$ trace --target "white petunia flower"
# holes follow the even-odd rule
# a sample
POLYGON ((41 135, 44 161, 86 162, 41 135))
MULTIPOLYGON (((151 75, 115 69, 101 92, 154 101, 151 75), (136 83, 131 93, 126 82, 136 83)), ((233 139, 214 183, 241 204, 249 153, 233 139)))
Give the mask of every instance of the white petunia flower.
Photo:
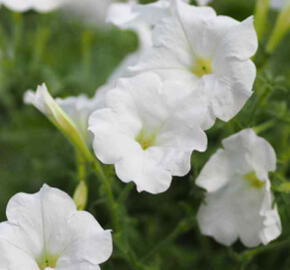
POLYGON ((197 185, 207 190, 205 201, 200 207, 197 218, 201 232, 206 235, 211 236, 217 241, 225 245, 231 245, 239 238, 244 245, 248 247, 254 247, 261 243, 266 244, 275 239, 281 234, 281 224, 278 212, 276 206, 272 207, 273 201, 273 196, 271 192, 271 184, 267 174, 276 169, 276 158, 275 153, 272 147, 265 139, 258 137, 252 129, 246 129, 223 140, 223 149, 219 149, 210 159, 202 170, 196 181, 197 185))
POLYGON ((6 212, 8 221, 0 223, 0 269, 19 270, 78 270, 82 269, 91 270, 100 270, 100 264, 108 260, 112 253, 112 238, 110 230, 104 230, 90 213, 83 211, 77 211, 73 200, 65 193, 60 190, 44 185, 38 193, 32 194, 20 193, 11 198, 7 206, 6 212))
POLYGON ((184 176, 190 169, 190 157, 193 150, 204 151, 207 145, 206 135, 200 127, 205 113, 204 104, 198 97, 181 100, 175 99, 169 99, 165 92, 172 91, 178 91, 179 86, 177 82, 170 82, 162 83, 161 79, 155 73, 144 73, 135 77, 119 80, 116 88, 106 94, 106 108, 94 112, 89 119, 89 129, 94 135, 93 147, 96 155, 104 164, 115 164, 116 175, 124 182, 135 182, 138 192, 145 191, 155 194, 163 192, 169 188, 173 176, 184 176))
POLYGON ((201 89, 208 100, 209 114, 211 118, 209 122, 213 123, 216 117, 222 120, 227 121, 236 115, 241 109, 252 93, 252 88, 256 73, 256 67, 250 59, 255 53, 257 49, 257 38, 253 23, 252 16, 241 23, 229 17, 223 16, 217 16, 214 10, 209 7, 195 7, 187 4, 180 0, 173 0, 171 6, 171 16, 163 18, 155 27, 153 31, 153 48, 146 50, 141 57, 139 63, 134 67, 129 68, 134 72, 147 71, 154 71, 159 73, 164 79, 168 78, 175 79, 181 82, 183 81, 185 86, 190 86, 191 90, 201 89))
POLYGON ((62 99, 61 98, 53 99, 48 91, 44 83, 43 85, 37 87, 36 93, 30 90, 25 93, 24 98, 24 102, 27 104, 31 104, 33 105, 44 114, 59 128, 65 133, 70 132, 71 126, 75 127, 81 135, 84 140, 89 146, 91 142, 91 134, 89 134, 87 129, 88 125, 88 118, 90 114, 94 111, 103 107, 104 105, 104 97, 107 90, 107 86, 102 87, 97 90, 95 97, 91 99, 83 95, 76 97, 70 97, 62 99))
POLYGON ((58 8, 63 5, 68 1, 71 1, 69 0, 1 0, 0 3, 4 4, 8 8, 18 12, 23 12, 27 11, 31 9, 35 10, 39 12, 48 12, 58 8))

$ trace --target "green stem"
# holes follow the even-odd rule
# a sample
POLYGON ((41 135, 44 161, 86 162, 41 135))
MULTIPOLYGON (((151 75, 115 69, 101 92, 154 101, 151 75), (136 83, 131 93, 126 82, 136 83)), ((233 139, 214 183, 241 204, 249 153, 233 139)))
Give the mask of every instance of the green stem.
POLYGON ((242 261, 247 260, 245 261, 250 261, 256 256, 262 253, 267 252, 273 250, 277 251, 278 249, 282 249, 286 247, 290 246, 290 239, 285 240, 280 242, 270 244, 266 246, 259 247, 254 249, 248 250, 240 254, 239 255, 239 259, 242 261))
POLYGON ((269 9, 270 0, 259 0, 256 2, 255 13, 255 26, 257 33, 259 41, 260 43, 263 39, 264 33, 266 28, 268 11, 269 9))
POLYGON ((185 220, 180 221, 173 231, 164 239, 152 248, 141 260, 143 262, 144 260, 144 262, 151 258, 151 256, 155 254, 159 251, 163 249, 164 247, 168 246, 168 244, 174 241, 179 235, 188 231, 195 225, 195 218, 191 217, 192 218, 183 219, 185 220))
POLYGON ((120 231, 120 225, 118 215, 118 205, 116 202, 113 194, 110 180, 106 175, 100 163, 96 160, 95 160, 93 164, 94 171, 95 171, 98 177, 101 181, 105 190, 107 197, 108 200, 107 201, 108 205, 111 210, 111 214, 114 227, 116 233, 120 231))
POLYGON ((285 1, 285 5, 278 16, 274 29, 267 44, 266 48, 266 52, 270 54, 274 52, 277 47, 279 43, 284 37, 286 35, 290 28, 290 2, 285 1))
POLYGON ((274 120, 270 120, 270 121, 265 122, 260 125, 253 127, 253 131, 254 130, 256 134, 258 134, 272 127, 274 127, 272 126, 276 123, 275 122, 274 120))
POLYGON ((17 59, 18 51, 21 44, 20 44, 22 39, 23 27, 23 18, 21 13, 18 13, 14 12, 13 14, 12 12, 14 27, 13 40, 14 58, 15 59, 17 59))
POLYGON ((84 158, 82 154, 78 151, 76 153, 77 168, 78 174, 78 178, 80 182, 82 181, 86 181, 86 163, 84 158))
POLYGON ((83 156, 80 152, 76 150, 76 156, 77 170, 79 183, 74 193, 74 195, 73 197, 76 204, 78 210, 83 210, 85 209, 87 204, 88 190, 86 182, 86 164, 85 160, 83 156))
POLYGON ((36 32, 35 43, 33 59, 33 66, 36 68, 38 65, 43 55, 46 48, 46 45, 50 35, 50 31, 49 28, 43 25, 43 22, 40 22, 40 25, 36 32))

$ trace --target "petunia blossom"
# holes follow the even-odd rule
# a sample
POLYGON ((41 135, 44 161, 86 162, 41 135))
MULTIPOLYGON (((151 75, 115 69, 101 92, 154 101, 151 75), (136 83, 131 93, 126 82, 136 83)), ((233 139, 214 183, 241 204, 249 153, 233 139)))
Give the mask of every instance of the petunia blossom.
POLYGON ((35 10, 39 12, 48 12, 60 7, 70 0, 1 0, 0 2, 10 9, 15 10, 13 11, 24 12, 30 10, 30 9, 35 10))
POLYGON ((232 244, 239 238, 244 245, 248 247, 254 247, 261 243, 266 244, 275 239, 281 234, 281 224, 279 215, 276 204, 273 207, 273 196, 271 192, 271 184, 267 173, 276 170, 276 156, 273 148, 265 139, 258 137, 252 129, 246 129, 223 140, 223 148, 218 150, 209 160, 202 170, 196 181, 197 185, 203 188, 207 191, 205 201, 199 209, 197 217, 199 226, 202 233, 206 235, 211 236, 218 242, 228 246, 232 244))
POLYGON ((112 253, 112 238, 110 230, 104 230, 91 214, 85 211, 77 211, 75 204, 71 198, 65 193, 58 189, 44 185, 38 193, 32 194, 20 193, 11 198, 7 206, 6 214, 8 221, 0 223, 0 269, 19 270, 78 270, 82 269, 91 270, 100 270, 100 265, 110 257, 112 253))
POLYGON ((190 157, 193 150, 204 151, 207 145, 207 137, 201 127, 205 113, 204 104, 199 97, 183 99, 170 99, 166 91, 178 91, 179 84, 175 81, 163 83, 155 73, 144 73, 133 77, 119 80, 115 89, 107 93, 105 101, 105 108, 94 112, 89 119, 89 129, 94 135, 93 148, 98 159, 106 164, 114 164, 117 176, 125 183, 132 181, 136 184, 138 192, 145 191, 155 194, 166 191, 169 187, 173 176, 183 176, 190 171, 190 157))
POLYGON ((226 122, 234 117, 241 109, 252 93, 252 88, 256 75, 256 68, 250 58, 254 55, 257 49, 257 38, 253 23, 253 18, 251 17, 241 22, 225 16, 217 16, 214 10, 209 7, 198 7, 192 6, 180 0, 173 0, 171 3, 171 16, 165 17, 153 28, 153 47, 145 51, 141 57, 138 64, 130 68, 133 72, 152 71, 157 72, 165 79, 169 78, 177 80, 184 83, 186 90, 189 85, 193 92, 199 88, 207 98, 210 119, 212 125, 216 117, 226 122))

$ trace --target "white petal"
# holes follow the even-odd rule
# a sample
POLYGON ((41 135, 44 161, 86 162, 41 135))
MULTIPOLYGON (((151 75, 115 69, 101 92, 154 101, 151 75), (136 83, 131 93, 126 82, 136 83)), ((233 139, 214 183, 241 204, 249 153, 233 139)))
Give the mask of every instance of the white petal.
POLYGON ((219 149, 209 160, 203 168, 200 174, 196 180, 196 184, 201 187, 205 189, 209 192, 214 192, 221 188, 225 185, 231 180, 232 174, 232 162, 229 155, 222 149, 219 149))
POLYGON ((21 12, 26 11, 30 9, 33 9, 40 12, 47 12, 57 8, 65 3, 65 0, 2 0, 2 3, 9 8, 13 10, 21 12))
POLYGON ((243 107, 252 94, 252 88, 256 75, 256 69, 254 64, 250 60, 246 61, 237 61, 232 59, 231 61, 225 62, 219 62, 216 75, 205 76, 204 81, 204 86, 206 94, 209 98, 214 115, 224 121, 228 121, 234 117, 243 107))
POLYGON ((112 252, 112 238, 110 230, 103 230, 93 216, 87 212, 82 211, 78 211, 73 214, 67 221, 67 227, 66 225, 67 232, 71 237, 57 263, 56 267, 58 270, 71 269, 86 269, 83 267, 87 266, 89 270, 90 269, 99 269, 98 265, 104 262, 111 256, 112 252))
POLYGON ((127 29, 129 25, 133 24, 133 22, 136 18, 138 14, 132 11, 132 4, 130 3, 112 3, 109 7, 107 15, 107 22, 111 23, 119 27, 127 29))
POLYGON ((89 130, 94 134, 94 138, 93 147, 96 155, 102 162, 106 164, 110 164, 114 163, 119 160, 122 156, 126 154, 135 155, 136 151, 138 151, 139 147, 136 142, 132 141, 132 136, 134 139, 134 134, 140 129, 140 125, 139 121, 130 115, 119 115, 115 113, 110 109, 104 109, 95 112, 90 116, 89 123, 89 130))
POLYGON ((140 192, 145 191, 153 194, 157 194, 166 191, 169 187, 172 181, 172 177, 168 171, 164 168, 158 165, 161 161, 162 153, 160 149, 152 147, 147 150, 148 151, 141 152, 137 155, 128 155, 119 161, 115 164, 116 172, 119 178, 125 182, 135 181, 137 187, 137 191, 140 192))
POLYGON ((35 258, 39 258, 42 254, 45 245, 52 255, 57 255, 62 250, 68 239, 66 238, 68 237, 65 226, 67 218, 77 209, 72 199, 65 193, 57 189, 51 188, 45 185, 44 185, 40 192, 33 194, 28 194, 20 193, 11 198, 7 206, 7 210, 6 212, 9 222, 18 226, 20 231, 16 231, 22 239, 34 256, 35 258))
MULTIPOLYGON (((245 129, 240 132, 229 137, 223 140, 223 145, 227 151, 233 152, 232 159, 234 161, 234 155, 241 156, 243 152, 247 163, 251 166, 252 170, 256 171, 258 177, 262 179, 266 178, 268 172, 275 170, 276 166, 276 156, 273 148, 264 138, 258 137, 252 129, 245 129)), ((239 172, 245 172, 246 167, 239 172)), ((240 160, 235 164, 242 164, 240 160)))
POLYGON ((29 90, 24 94, 24 101, 26 104, 30 104, 33 105, 40 111, 47 116, 50 116, 51 114, 51 109, 49 108, 49 104, 54 101, 53 100, 49 93, 45 84, 41 84, 43 85, 38 86, 36 92, 29 90))
POLYGON ((270 3, 272 8, 274 9, 281 10, 284 6, 285 5, 287 0, 271 0, 270 3))
POLYGON ((188 152, 180 151, 176 149, 172 148, 165 148, 163 149, 164 153, 164 157, 162 159, 162 166, 164 166, 172 175, 181 177, 186 175, 190 171, 191 165, 191 156, 192 152, 188 152))
POLYGON ((83 1, 75 0, 67 0, 66 3, 67 4, 63 7, 63 11, 68 13, 68 15, 71 15, 71 13, 75 15, 84 21, 95 26, 104 26, 105 21, 110 2, 110 0, 81 0, 83 1))
POLYGON ((39 270, 39 268, 34 259, 29 255, 22 250, 16 247, 12 244, 4 240, 0 240, 0 269, 3 270, 20 270, 18 269, 25 270, 39 270))
POLYGON ((200 6, 204 6, 210 3, 211 2, 213 1, 211 0, 197 0, 198 5, 200 6))
POLYGON ((261 231, 260 236, 262 243, 265 245, 279 237, 282 231, 282 228, 280 219, 279 214, 277 209, 277 205, 272 209, 268 209, 262 212, 262 216, 264 217, 264 221, 263 223, 265 227, 265 228, 261 231))
POLYGON ((246 60, 253 56, 257 49, 258 45, 257 36, 253 22, 253 17, 250 17, 245 20, 239 24, 231 28, 229 32, 225 35, 217 50, 217 54, 221 53, 221 51, 226 54, 227 57, 232 57, 241 60, 246 60))
POLYGON ((170 16, 171 13, 170 0, 160 0, 153 3, 147 4, 143 4, 134 5, 133 7, 133 11, 137 13, 138 13, 138 19, 143 21, 147 23, 149 25, 154 25, 158 24, 160 20, 169 16, 170 16))

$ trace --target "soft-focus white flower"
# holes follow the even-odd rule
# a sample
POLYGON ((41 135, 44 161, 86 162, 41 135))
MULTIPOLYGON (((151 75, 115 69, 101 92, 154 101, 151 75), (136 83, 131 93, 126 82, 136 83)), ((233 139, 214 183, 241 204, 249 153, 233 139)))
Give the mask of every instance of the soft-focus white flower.
POLYGON ((223 149, 219 149, 210 159, 202 170, 196 181, 197 185, 207 190, 205 204, 202 204, 198 213, 198 222, 202 233, 214 237, 215 240, 225 245, 231 245, 239 238, 246 247, 254 247, 261 243, 266 244, 278 237, 281 232, 281 225, 279 215, 276 206, 272 207, 273 201, 273 196, 270 188, 271 184, 267 173, 276 169, 276 158, 275 153, 272 147, 265 139, 258 137, 252 129, 246 129, 223 140, 223 149))
POLYGON ((62 99, 61 98, 53 99, 48 91, 44 83, 43 85, 37 87, 36 93, 30 90, 25 93, 24 98, 24 102, 27 104, 31 104, 33 105, 50 119, 57 127, 66 132, 71 126, 75 127, 81 135, 84 140, 89 146, 91 142, 91 134, 89 134, 87 129, 88 125, 88 118, 91 113, 97 109, 104 107, 104 97, 108 87, 104 86, 97 90, 95 97, 91 98, 86 97, 85 95, 81 95, 77 97, 69 97, 62 99))
POLYGON ((209 4, 209 3, 213 1, 211 0, 196 0, 196 1, 199 6, 205 6, 209 4))
POLYGON ((6 212, 8 221, 0 223, 0 269, 19 270, 78 270, 82 269, 91 270, 100 270, 99 264, 103 263, 109 258, 112 253, 112 238, 110 230, 104 230, 90 213, 83 211, 77 211, 73 200, 65 193, 60 190, 44 185, 38 193, 32 194, 18 193, 8 203, 6 212))
POLYGON ((271 7, 274 9, 276 9, 281 10, 285 5, 287 1, 290 1, 288 0, 271 0, 270 3, 271 7))
POLYGON ((152 46, 152 36, 151 25, 139 18, 139 13, 134 12, 134 7, 139 6, 135 1, 131 1, 128 3, 112 3, 109 8, 107 18, 107 22, 112 24, 122 29, 129 29, 135 32, 139 39, 139 46, 136 52, 129 54, 121 63, 112 74, 109 79, 109 83, 114 83, 119 78, 133 75, 129 72, 128 67, 135 65, 138 61, 143 51, 148 48, 152 46))
POLYGON ((20 12, 24 12, 31 9, 35 10, 39 12, 48 12, 60 7, 60 6, 64 5, 67 1, 71 1, 69 0, 1 0, 0 2, 10 9, 20 12))
POLYGON ((83 21, 95 26, 103 26, 105 22, 108 9, 109 6, 111 2, 111 0, 67 0, 66 4, 63 8, 63 11, 72 13, 78 17, 83 21))
POLYGON ((106 108, 94 112, 89 119, 89 129, 94 135, 93 147, 96 155, 104 164, 115 164, 116 175, 124 182, 136 182, 138 192, 145 191, 155 194, 168 190, 173 176, 184 176, 190 169, 190 157, 193 150, 203 151, 206 149, 207 141, 206 135, 200 127, 205 113, 205 107, 202 101, 197 97, 180 100, 168 98, 167 91, 178 91, 180 85, 176 82, 170 82, 162 83, 161 79, 155 73, 143 73, 135 77, 119 80, 116 88, 106 94, 106 108))
POLYGON ((208 100, 209 113, 212 119, 208 122, 214 122, 215 117, 228 121, 239 112, 252 93, 252 88, 256 73, 256 68, 250 58, 256 52, 257 46, 257 38, 253 23, 252 16, 241 23, 229 17, 223 16, 217 16, 214 10, 209 7, 195 7, 187 4, 180 0, 173 0, 171 8, 172 15, 168 17, 164 17, 155 27, 153 31, 153 48, 145 51, 141 57, 139 63, 134 67, 129 68, 134 72, 147 71, 154 71, 159 73, 164 79, 168 78, 175 79, 181 82, 183 81, 185 86, 190 86, 192 90, 197 89, 201 89, 208 100))

